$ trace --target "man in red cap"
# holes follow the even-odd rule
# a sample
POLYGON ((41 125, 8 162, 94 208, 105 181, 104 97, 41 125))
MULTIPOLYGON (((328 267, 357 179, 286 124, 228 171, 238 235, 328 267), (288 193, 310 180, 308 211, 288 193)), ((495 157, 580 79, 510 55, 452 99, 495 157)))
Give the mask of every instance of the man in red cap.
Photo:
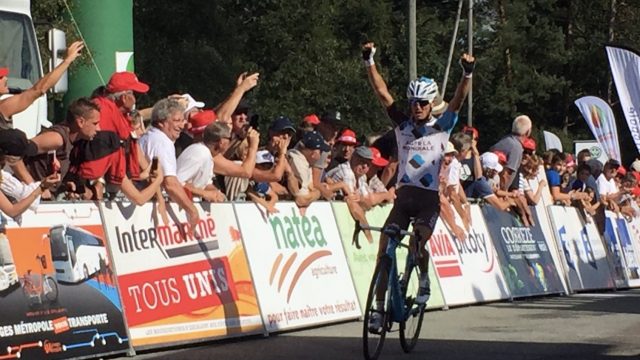
POLYGON ((353 154, 358 143, 355 132, 348 128, 342 131, 336 141, 333 151, 333 157, 329 165, 326 169, 326 171, 329 171, 336 167, 340 164, 350 161, 353 154))
POLYGON ((384 167, 388 166, 389 162, 387 159, 383 158, 379 150, 374 147, 369 147, 373 157, 370 164, 370 167, 366 175, 367 177, 367 183, 369 191, 369 196, 365 199, 365 203, 370 207, 384 203, 391 203, 395 198, 395 188, 393 187, 387 191, 386 185, 382 182, 378 176, 378 174, 384 167))
MULTIPOLYGON (((75 59, 79 56, 84 46, 83 42, 78 41, 71 44, 67 50, 67 54, 64 60, 50 72, 44 76, 30 88, 25 90, 20 93, 7 98, 0 101, 0 129, 13 128, 11 117, 14 115, 23 111, 55 85, 75 59)), ((9 89, 7 85, 9 72, 9 69, 5 67, 0 67, 0 95, 9 94, 9 89)))
MULTIPOLYGON (((148 85, 139 81, 136 75, 131 72, 117 72, 112 75, 108 83, 104 88, 104 92, 93 98, 94 103, 100 108, 100 121, 99 125, 101 130, 115 133, 120 140, 122 146, 109 156, 85 162, 79 165, 78 173, 83 179, 96 180, 107 174, 106 181, 117 186, 122 184, 124 178, 136 179, 140 178, 141 168, 148 168, 148 162, 140 152, 136 139, 131 136, 133 128, 129 113, 135 108, 136 98, 133 92, 146 93, 149 89, 148 85)), ((96 195, 100 197, 101 193, 96 195)))

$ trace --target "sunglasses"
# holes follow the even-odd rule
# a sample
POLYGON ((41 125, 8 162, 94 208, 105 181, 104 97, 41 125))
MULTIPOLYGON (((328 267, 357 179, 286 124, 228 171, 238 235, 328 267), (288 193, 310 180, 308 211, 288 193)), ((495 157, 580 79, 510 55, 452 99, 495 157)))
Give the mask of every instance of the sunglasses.
POLYGON ((415 106, 413 105, 419 104, 421 108, 422 107, 425 107, 430 104, 430 101, 426 100, 418 99, 410 99, 409 101, 410 105, 415 106))

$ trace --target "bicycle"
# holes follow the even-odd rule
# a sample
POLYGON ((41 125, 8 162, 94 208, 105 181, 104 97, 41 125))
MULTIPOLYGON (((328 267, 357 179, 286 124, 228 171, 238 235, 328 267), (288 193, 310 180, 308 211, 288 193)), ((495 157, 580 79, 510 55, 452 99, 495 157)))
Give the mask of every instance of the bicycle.
POLYGON ((58 298, 58 286, 55 279, 43 271, 46 269, 46 259, 44 255, 40 256, 36 256, 41 266, 41 274, 33 274, 31 269, 28 269, 26 274, 20 277, 20 281, 23 293, 23 294, 28 300, 29 307, 32 307, 37 304, 43 305, 45 299, 49 303, 55 303, 58 298), (34 299, 38 300, 34 304, 34 299))
POLYGON ((419 241, 410 241, 408 245, 402 243, 402 238, 406 236, 413 238, 417 237, 415 233, 403 230, 396 226, 378 227, 356 225, 357 229, 353 234, 356 238, 360 229, 367 229, 384 233, 390 238, 384 255, 378 261, 373 274, 368 292, 365 310, 363 328, 363 348, 365 360, 376 360, 382 349, 387 333, 392 331, 392 326, 394 322, 399 324, 400 343, 405 354, 411 352, 417 343, 423 320, 426 304, 417 304, 415 300, 419 289, 420 271, 418 265, 419 241), (398 273, 396 255, 396 250, 399 246, 408 249, 404 273, 398 273), (370 318, 376 313, 382 317, 382 326, 377 332, 369 328, 370 318), (386 283, 383 307, 376 306, 376 299, 379 288, 386 283), (410 246, 415 246, 411 250, 410 246))

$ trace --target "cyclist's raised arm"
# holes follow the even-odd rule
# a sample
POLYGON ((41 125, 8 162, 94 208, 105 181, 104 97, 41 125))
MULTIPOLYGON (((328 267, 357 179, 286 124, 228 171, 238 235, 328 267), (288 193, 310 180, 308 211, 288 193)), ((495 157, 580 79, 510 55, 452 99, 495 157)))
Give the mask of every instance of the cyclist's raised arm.
POLYGON ((375 94, 385 109, 389 108, 393 104, 394 100, 389 92, 386 84, 380 73, 378 71, 373 58, 376 51, 375 46, 373 42, 368 42, 362 46, 362 54, 370 84, 375 94))
POLYGON ((475 65, 475 58, 471 55, 464 53, 460 59, 460 64, 463 69, 463 76, 457 86, 454 96, 449 103, 448 110, 454 112, 459 112, 463 105, 465 99, 468 94, 470 87, 472 75, 475 65))

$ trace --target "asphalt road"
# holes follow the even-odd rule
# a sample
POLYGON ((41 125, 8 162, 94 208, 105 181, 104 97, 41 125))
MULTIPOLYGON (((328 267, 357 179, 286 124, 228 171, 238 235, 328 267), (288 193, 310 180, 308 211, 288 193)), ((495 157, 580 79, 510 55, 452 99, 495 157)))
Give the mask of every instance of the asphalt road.
MULTIPOLYGON (((569 360, 589 360, 598 359, 617 360, 640 359, 640 289, 625 291, 582 294, 565 297, 549 297, 455 308, 447 311, 431 311, 426 314, 421 340, 411 354, 404 354, 400 346, 397 333, 391 334, 379 359, 510 360, 558 359, 569 360)), ((264 359, 323 359, 340 360, 363 359, 361 340, 361 322, 349 322, 340 324, 262 337, 255 337, 213 342, 194 346, 185 346, 161 352, 150 352, 139 354, 135 359, 264 359)))

